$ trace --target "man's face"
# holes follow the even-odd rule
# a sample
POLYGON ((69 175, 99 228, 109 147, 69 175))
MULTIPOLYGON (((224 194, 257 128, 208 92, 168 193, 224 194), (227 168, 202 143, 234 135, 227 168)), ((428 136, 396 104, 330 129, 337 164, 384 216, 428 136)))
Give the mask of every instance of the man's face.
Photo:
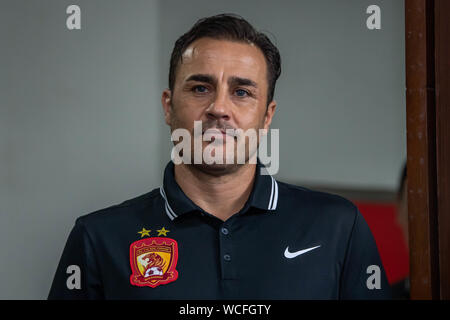
MULTIPOLYGON (((227 129, 254 129, 257 133, 259 129, 268 129, 275 110, 276 104, 273 100, 267 107, 268 84, 267 75, 267 65, 263 53, 255 46, 250 44, 207 38, 201 38, 192 43, 183 53, 182 62, 178 65, 173 92, 165 90, 162 97, 166 123, 170 126, 172 131, 179 128, 187 129, 194 139, 194 121, 201 121, 203 130, 216 129, 223 131, 227 129)), ((219 172, 226 172, 236 168, 236 165, 207 165, 203 164, 198 167, 205 170, 219 172)), ((236 139, 224 134, 222 138, 228 142, 236 143, 236 139)), ((205 141, 202 145, 203 150, 211 142, 205 141)), ((225 146, 222 152, 226 153, 225 146)))

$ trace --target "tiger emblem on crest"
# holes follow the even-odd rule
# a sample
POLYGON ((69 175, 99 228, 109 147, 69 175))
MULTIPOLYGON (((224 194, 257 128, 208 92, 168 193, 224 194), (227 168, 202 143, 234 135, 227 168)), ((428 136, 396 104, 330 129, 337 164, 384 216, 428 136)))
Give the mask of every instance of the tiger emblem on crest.
POLYGON ((148 238, 134 242, 130 246, 130 263, 132 271, 130 278, 130 284, 138 286, 148 286, 154 288, 160 285, 169 283, 175 281, 178 277, 178 273, 175 268, 178 260, 178 246, 176 241, 170 238, 154 237, 152 238, 148 238))

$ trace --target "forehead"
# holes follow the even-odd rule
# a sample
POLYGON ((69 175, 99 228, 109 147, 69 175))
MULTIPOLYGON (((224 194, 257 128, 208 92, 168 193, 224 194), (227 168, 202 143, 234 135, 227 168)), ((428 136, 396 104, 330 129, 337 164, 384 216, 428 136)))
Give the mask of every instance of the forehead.
POLYGON ((266 81, 267 69, 265 58, 261 50, 253 44, 226 40, 220 40, 209 38, 200 38, 188 46, 183 53, 181 61, 178 67, 178 75, 182 81, 194 73, 211 74, 218 77, 223 77, 236 76, 250 79, 256 82, 266 81))

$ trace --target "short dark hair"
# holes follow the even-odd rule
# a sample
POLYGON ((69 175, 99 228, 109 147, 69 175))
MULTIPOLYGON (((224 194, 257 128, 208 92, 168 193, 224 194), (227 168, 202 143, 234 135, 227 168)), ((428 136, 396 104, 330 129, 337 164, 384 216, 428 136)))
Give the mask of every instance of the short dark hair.
POLYGON ((234 14, 220 14, 198 20, 191 29, 176 40, 171 56, 169 75, 169 89, 173 91, 175 80, 175 76, 178 65, 182 59, 182 55, 186 48, 197 39, 207 37, 211 38, 250 43, 256 45, 263 53, 267 64, 268 82, 268 99, 267 104, 273 100, 275 89, 275 84, 281 73, 281 58, 278 50, 270 40, 264 33, 256 31, 251 24, 241 17, 234 14))

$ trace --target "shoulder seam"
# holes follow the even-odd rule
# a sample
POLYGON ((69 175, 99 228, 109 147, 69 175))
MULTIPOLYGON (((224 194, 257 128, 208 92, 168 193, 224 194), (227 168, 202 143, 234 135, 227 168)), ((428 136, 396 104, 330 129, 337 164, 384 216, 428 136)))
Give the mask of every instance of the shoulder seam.
POLYGON ((99 213, 106 210, 111 210, 111 209, 128 207, 133 205, 135 201, 133 200, 137 200, 139 198, 143 198, 146 196, 148 196, 150 198, 154 198, 157 194, 158 189, 154 189, 154 190, 136 197, 126 200, 118 204, 112 205, 108 207, 96 210, 90 213, 99 213))
POLYGON ((355 205, 350 200, 338 194, 331 193, 317 190, 310 189, 305 187, 295 185, 282 182, 278 182, 282 185, 292 190, 301 191, 314 194, 321 195, 331 198, 335 198, 343 200, 349 204, 352 209, 355 205))

